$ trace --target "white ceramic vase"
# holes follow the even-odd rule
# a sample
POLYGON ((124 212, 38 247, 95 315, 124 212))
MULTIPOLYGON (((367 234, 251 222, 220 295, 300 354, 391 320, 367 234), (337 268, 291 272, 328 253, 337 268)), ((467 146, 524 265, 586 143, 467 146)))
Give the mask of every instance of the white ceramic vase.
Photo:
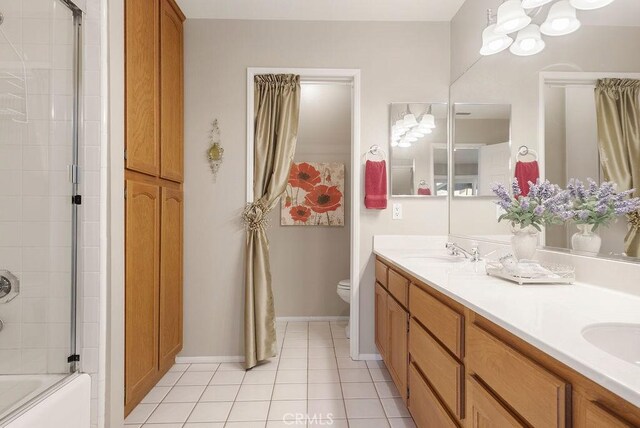
POLYGON ((514 256, 519 260, 529 260, 533 258, 537 250, 539 232, 535 227, 529 226, 522 228, 518 225, 512 227, 513 235, 511 239, 512 249, 514 256))
POLYGON ((573 234, 571 242, 574 250, 592 254, 598 254, 601 248, 602 240, 600 236, 596 233, 593 230, 594 225, 590 224, 577 224, 579 232, 573 234))

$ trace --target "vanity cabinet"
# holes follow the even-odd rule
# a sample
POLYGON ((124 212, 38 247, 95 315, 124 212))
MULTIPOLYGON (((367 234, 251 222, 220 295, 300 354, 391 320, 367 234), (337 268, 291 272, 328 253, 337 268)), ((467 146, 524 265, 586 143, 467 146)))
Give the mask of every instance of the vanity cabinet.
POLYGON ((125 5, 125 212, 125 414, 129 413, 146 395, 175 362, 175 357, 182 348, 183 322, 183 137, 184 120, 183 95, 183 22, 185 18, 174 0, 126 0, 125 5))
POLYGON ((405 271, 400 267, 378 256, 376 263, 376 343, 396 385, 405 399, 418 428, 445 427, 495 428, 512 427, 548 427, 627 428, 640 426, 640 409, 551 357, 529 343, 510 333, 405 271), (408 334, 400 328, 404 319, 409 321, 408 334), (407 294, 403 293, 400 284, 406 284, 407 294), (386 280, 386 287, 379 281, 382 277, 386 280), (406 303, 399 300, 406 296, 406 303))

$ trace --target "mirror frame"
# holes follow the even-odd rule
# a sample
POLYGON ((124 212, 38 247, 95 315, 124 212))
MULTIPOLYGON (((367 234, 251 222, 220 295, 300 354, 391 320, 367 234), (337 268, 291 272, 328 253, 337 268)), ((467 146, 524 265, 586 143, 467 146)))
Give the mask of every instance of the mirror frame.
MULTIPOLYGON (((392 154, 394 149, 391 145, 392 137, 392 107, 396 104, 415 104, 438 105, 443 105, 447 107, 446 127, 447 127, 446 141, 447 155, 447 162, 449 162, 450 155, 449 157, 451 134, 451 105, 449 101, 450 100, 433 102, 423 101, 397 102, 393 101, 388 103, 388 148, 389 146, 388 157, 389 162, 388 169, 389 169, 388 180, 389 198, 401 198, 423 200, 441 200, 449 197, 446 195, 393 195, 392 168, 392 154)), ((448 184, 451 171, 449 163, 447 166, 447 182, 448 184)))

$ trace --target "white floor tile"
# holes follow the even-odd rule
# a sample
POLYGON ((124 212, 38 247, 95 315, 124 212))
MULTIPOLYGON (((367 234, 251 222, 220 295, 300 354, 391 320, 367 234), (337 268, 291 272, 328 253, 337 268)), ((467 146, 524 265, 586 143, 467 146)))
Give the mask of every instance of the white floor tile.
POLYGON ((203 403, 201 402, 196 405, 188 419, 189 422, 225 422, 230 412, 233 403, 229 402, 209 402, 203 403))
POLYGON ((257 384, 243 384, 240 389, 236 399, 236 401, 270 401, 272 396, 273 388, 272 384, 263 385, 257 384))
POLYGON ((367 360, 366 363, 368 368, 386 368, 384 361, 380 360, 367 360))
POLYGON ((321 358, 322 359, 331 358, 335 358, 336 354, 334 349, 332 348, 314 348, 309 350, 308 358, 311 359, 321 358))
POLYGON ((286 328, 286 332, 301 331, 305 331, 305 333, 308 329, 308 323, 306 322, 289 322, 286 328))
POLYGON ((210 381, 214 373, 210 371, 206 372, 190 372, 186 371, 180 378, 176 384, 176 386, 206 386, 210 381))
MULTIPOLYGON (((307 369, 307 358, 289 358, 287 359, 283 359, 278 366, 278 370, 290 370, 294 369, 296 370, 307 369)), ((295 347, 291 349, 296 349, 295 347)))
POLYGON ((161 403, 152 414, 149 418, 147 422, 152 423, 184 423, 195 406, 195 403, 161 403))
POLYGON ((169 370, 169 372, 183 372, 187 370, 189 368, 190 364, 174 364, 169 370))
POLYGON ((349 419, 349 428, 389 428, 389 424, 387 419, 349 419))
POLYGON ((335 329, 332 329, 332 335, 334 339, 346 339, 346 332, 345 328, 341 327, 339 327, 335 329))
POLYGON ((205 386, 174 386, 171 390, 163 400, 164 403, 182 403, 197 402, 200 398, 205 389, 205 386))
POLYGON ((383 368, 382 369, 378 368, 372 368, 370 369, 369 369, 372 378, 374 382, 383 381, 391 381, 392 379, 387 369, 383 368))
POLYGON ((271 402, 268 418, 268 420, 275 421, 289 421, 296 420, 300 415, 302 418, 306 417, 307 409, 307 400, 295 400, 293 401, 275 401, 271 402))
POLYGON ((222 371, 218 370, 214 375, 210 382, 211 385, 238 384, 241 384, 245 375, 245 371, 222 371))
POLYGON ((336 357, 349 357, 350 355, 350 347, 348 346, 336 346, 335 349, 335 353, 336 357))
POLYGON ((336 348, 342 347, 346 347, 349 348, 350 344, 350 343, 349 339, 339 339, 337 338, 333 341, 336 348))
POLYGON ((393 382, 375 382, 375 387, 377 391, 380 398, 387 398, 400 397, 399 393, 393 382))
POLYGON ((217 423, 211 422, 207 423, 187 423, 182 427, 185 428, 223 428, 225 427, 225 423, 219 422, 217 423))
POLYGON ((175 385, 178 380, 183 374, 183 372, 169 372, 164 375, 156 385, 157 386, 171 386, 175 385))
POLYGON ((218 368, 220 364, 216 363, 194 363, 189 366, 187 370, 189 372, 197 371, 198 372, 203 372, 207 371, 211 372, 215 372, 218 368))
POLYGON ((312 348, 333 348, 333 341, 330 337, 325 339, 309 339, 308 343, 309 349, 313 352, 312 348))
POLYGON ((129 425, 136 424, 141 424, 147 421, 149 417, 153 412, 157 406, 157 404, 140 404, 134 408, 125 420, 125 424, 129 425))
POLYGON ((353 360, 349 357, 339 357, 338 356, 337 361, 338 368, 343 369, 363 369, 367 368, 366 362, 364 361, 357 361, 353 360))
POLYGON ((310 419, 330 420, 335 419, 345 419, 346 415, 344 403, 342 399, 337 400, 309 400, 307 412, 310 419))
POLYGON ((268 401, 259 401, 255 402, 235 402, 229 416, 228 421, 266 421, 269 412, 270 402, 268 401))
MULTIPOLYGON (((280 421, 267 421, 266 428, 307 428, 307 422, 306 418, 299 421, 294 420, 280 421)), ((333 426, 330 428, 334 428, 333 426)))
POLYGON ((367 383, 343 383, 342 386, 343 394, 345 399, 357 399, 374 398, 378 398, 376 390, 372 381, 367 383))
POLYGON ((214 385, 206 387, 205 391, 200 399, 201 402, 207 402, 234 401, 237 395, 240 388, 239 384, 235 385, 214 385))
POLYGON ((328 330, 316 331, 310 331, 308 337, 311 340, 332 340, 334 336, 333 335, 331 331, 327 329, 328 330))
POLYGON ((416 426, 412 418, 391 418, 390 417, 389 422, 392 428, 416 428, 416 426))
POLYGON ((385 414, 379 399, 351 399, 349 400, 345 400, 345 403, 348 419, 376 418, 385 418, 385 414))
POLYGON ((337 363, 335 358, 333 356, 325 358, 314 358, 308 360, 308 367, 310 370, 327 369, 333 369, 337 368, 337 363))
POLYGON ((308 370, 308 380, 309 384, 324 383, 339 383, 340 379, 338 371, 335 369, 331 369, 327 370, 308 370))
POLYGON ((253 422, 244 421, 240 422, 228 422, 224 425, 225 427, 226 428, 264 428, 265 426, 265 421, 257 421, 253 422))
POLYGON ((307 348, 283 348, 281 354, 281 358, 282 360, 292 358, 306 358, 308 353, 308 352, 307 348))
POLYGON ((230 362, 232 363, 223 363, 219 364, 218 371, 245 371, 245 369, 242 363, 234 362, 230 362))
POLYGON ((308 399, 343 399, 341 385, 338 383, 319 383, 317 384, 308 384, 308 399))
POLYGON ((277 372, 276 383, 307 383, 307 370, 282 370, 277 372))
POLYGON ((252 371, 247 371, 244 377, 243 384, 273 384, 275 381, 277 371, 252 371))
POLYGON ((393 418, 397 417, 402 418, 411 417, 402 399, 400 398, 386 398, 381 400, 384 410, 388 418, 393 418))
POLYGON ((301 400, 307 400, 307 390, 308 386, 305 382, 300 384, 276 384, 273 391, 273 395, 272 400, 276 401, 280 401, 301 400))
POLYGON ((171 387, 156 386, 149 392, 141 402, 145 404, 156 403, 160 403, 162 400, 168 393, 171 389, 171 387))
POLYGON ((311 428, 350 428, 346 419, 339 419, 328 421, 330 420, 318 420, 310 419, 308 422, 308 427, 311 428))
POLYGON ((283 348, 307 348, 309 344, 307 340, 305 339, 290 339, 286 338, 283 343, 283 348))
POLYGON ((372 378, 370 374, 368 369, 340 369, 339 371, 341 382, 345 383, 346 382, 371 382, 372 378))
POLYGON ((180 423, 171 423, 167 424, 145 424, 141 427, 143 428, 182 428, 184 424, 180 423))
POLYGON ((307 331, 289 331, 291 332, 286 332, 284 337, 290 339, 298 339, 298 340, 302 339, 306 340, 308 338, 308 334, 307 331))
MULTIPOLYGON (((277 358, 273 358, 263 362, 262 362, 256 366, 251 369, 251 371, 274 371, 278 369, 279 363, 279 359, 277 358)), ((292 348, 290 349, 294 349, 296 348, 292 348)))

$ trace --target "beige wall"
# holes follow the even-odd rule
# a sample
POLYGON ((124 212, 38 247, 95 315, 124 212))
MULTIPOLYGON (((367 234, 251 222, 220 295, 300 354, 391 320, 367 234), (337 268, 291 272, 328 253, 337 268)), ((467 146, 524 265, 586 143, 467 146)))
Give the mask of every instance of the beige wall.
POLYGON ((343 84, 331 85, 303 84, 300 109, 299 132, 295 155, 295 162, 337 162, 345 164, 345 185, 344 189, 345 225, 333 227, 319 226, 280 226, 280 205, 271 213, 271 227, 269 231, 271 265, 276 317, 305 316, 349 316, 349 306, 337 294, 336 286, 340 280, 349 278, 350 258, 350 195, 351 115, 351 87, 343 84))
MULTIPOLYGON (((512 119, 511 130, 512 152, 522 145, 538 150, 539 102, 539 73, 543 71, 632 72, 640 70, 640 56, 628 53, 640 51, 640 27, 584 26, 576 33, 566 36, 554 38, 546 37, 547 47, 543 52, 532 57, 518 57, 507 51, 475 61, 479 56, 472 57, 471 46, 477 51, 480 45, 481 29, 486 18, 482 15, 478 25, 478 11, 472 13, 482 2, 485 10, 491 2, 483 0, 467 0, 452 22, 452 69, 464 70, 472 64, 471 68, 453 83, 451 89, 451 103, 504 103, 512 105, 512 119), (460 43, 467 47, 461 50, 460 43), (480 29, 472 30, 479 25, 480 29)), ((490 199, 478 199, 463 202, 455 198, 451 204, 451 232, 455 234, 492 235, 509 230, 505 227, 496 225, 495 209, 490 199), (474 219, 469 219, 468 212, 474 212, 474 219)))
MULTIPOLYGON (((185 288, 184 349, 181 356, 226 356, 242 354, 243 272, 244 233, 238 217, 245 203, 246 170, 246 67, 359 68, 362 73, 362 154, 373 144, 381 145, 388 152, 388 103, 401 98, 447 102, 449 82, 449 23, 380 23, 187 20, 185 26, 185 142, 185 288), (205 155, 208 129, 214 116, 220 119, 225 159, 216 184, 212 182, 205 155)), ((445 234, 447 229, 447 200, 429 200, 403 200, 404 220, 392 221, 390 210, 370 211, 361 206, 360 227, 360 353, 376 353, 374 342, 374 286, 372 240, 373 234, 445 234)))

